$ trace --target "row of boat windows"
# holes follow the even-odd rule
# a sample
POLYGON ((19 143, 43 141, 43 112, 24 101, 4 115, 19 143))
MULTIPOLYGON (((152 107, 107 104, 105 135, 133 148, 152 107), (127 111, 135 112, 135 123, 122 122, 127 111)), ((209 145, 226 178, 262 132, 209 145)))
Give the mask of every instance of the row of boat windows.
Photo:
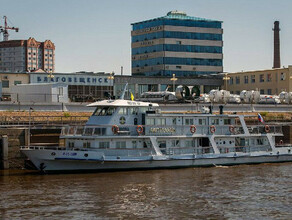
MULTIPOLYGON (((145 113, 148 109, 148 107, 120 107, 118 111, 119 116, 120 115, 124 115, 133 114, 135 115, 139 113, 145 113)), ((114 114, 117 110, 117 108, 115 107, 103 107, 99 108, 96 108, 95 112, 92 114, 95 116, 110 116, 114 114)))
MULTIPOLYGON (((216 141, 217 146, 218 145, 232 145, 236 142, 236 146, 248 146, 250 141, 252 145, 264 145, 266 141, 267 140, 261 139, 263 138, 258 139, 254 139, 236 138, 234 143, 234 141, 233 140, 229 140, 225 141, 225 140, 216 141)), ((177 139, 175 140, 171 140, 170 143, 170 147, 195 147, 197 142, 199 147, 202 145, 202 140, 199 139, 195 140, 181 140, 177 139)), ((98 146, 95 146, 95 148, 104 149, 112 148, 119 149, 129 148, 128 146, 127 148, 127 142, 125 141, 116 141, 112 147, 110 147, 110 142, 108 141, 103 141, 98 143, 98 146)), ((151 148, 151 142, 149 141, 143 141, 143 143, 139 148, 151 148)), ((158 147, 162 149, 166 148, 167 144, 166 140, 162 141, 158 141, 158 147)), ((86 141, 84 142, 83 143, 83 148, 91 148, 91 142, 86 141)), ((138 142, 139 141, 131 141, 131 148, 138 148, 138 142)), ((77 147, 76 145, 75 147, 75 142, 68 142, 68 146, 72 148, 77 147)))
POLYGON ((187 32, 167 31, 162 31, 158 32, 154 32, 154 33, 140 35, 132 36, 132 43, 136 42, 140 42, 142 41, 158 39, 163 38, 167 38, 186 39, 207 40, 209 40, 222 41, 222 34, 202 33, 187 32))
MULTIPOLYGON (((91 148, 91 147, 102 149, 115 148, 113 149, 133 148, 138 148, 138 141, 131 141, 131 147, 127 147, 127 142, 125 141, 118 141, 116 142, 111 146, 109 141, 102 141, 97 143, 97 146, 92 146, 91 143, 91 142, 86 141, 84 142, 83 143, 83 148, 91 148)), ((183 147, 194 147, 196 142, 196 140, 171 140, 170 143, 170 147, 182 147, 183 141, 184 142, 184 146, 183 147)), ((151 148, 152 146, 150 141, 143 141, 143 143, 141 143, 139 148, 151 148)), ((168 141, 164 140, 166 141, 159 141, 158 144, 159 148, 166 148, 167 144, 165 143, 168 141)), ((69 141, 68 144, 68 146, 72 148, 77 147, 74 142, 69 141)))
MULTIPOLYGON (((146 121, 146 125, 166 125, 166 118, 147 118, 146 121)), ((188 125, 193 125, 195 124, 195 120, 192 118, 185 118, 184 121, 185 123, 183 124, 188 125)), ((198 119, 197 123, 200 125, 207 125, 207 119, 198 119)), ((216 119, 211 119, 210 124, 213 125, 219 125, 219 119, 214 118, 216 119)), ((223 119, 223 124, 226 125, 230 125, 231 123, 231 119, 223 119)), ((176 125, 179 119, 175 118, 172 118, 172 124, 175 125, 176 125)))
POLYGON ((205 46, 191 45, 171 44, 158 44, 160 45, 155 45, 147 47, 143 47, 135 48, 132 49, 132 55, 133 55, 156 52, 165 51, 185 52, 207 53, 222 53, 222 47, 212 46, 205 46))

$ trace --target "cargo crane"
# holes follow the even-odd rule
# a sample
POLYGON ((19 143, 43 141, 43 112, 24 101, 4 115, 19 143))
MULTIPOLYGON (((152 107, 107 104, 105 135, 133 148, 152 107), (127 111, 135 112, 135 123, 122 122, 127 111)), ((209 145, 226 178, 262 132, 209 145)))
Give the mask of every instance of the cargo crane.
POLYGON ((4 22, 4 26, 0 26, 0 33, 3 33, 3 41, 8 41, 9 34, 8 32, 9 28, 11 30, 15 30, 17 33, 19 30, 19 28, 13 27, 8 26, 7 23, 7 16, 3 16, 4 22))

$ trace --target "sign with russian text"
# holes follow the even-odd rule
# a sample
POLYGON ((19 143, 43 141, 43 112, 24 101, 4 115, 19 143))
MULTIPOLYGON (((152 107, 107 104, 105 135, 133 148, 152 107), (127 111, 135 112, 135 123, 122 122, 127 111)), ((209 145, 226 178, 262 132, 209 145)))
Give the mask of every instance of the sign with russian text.
POLYGON ((64 83, 70 85, 82 85, 103 86, 109 86, 113 84, 114 83, 109 81, 111 80, 108 80, 107 76, 97 76, 82 74, 83 75, 77 74, 53 74, 52 73, 53 77, 50 77, 46 74, 30 74, 30 83, 64 83))

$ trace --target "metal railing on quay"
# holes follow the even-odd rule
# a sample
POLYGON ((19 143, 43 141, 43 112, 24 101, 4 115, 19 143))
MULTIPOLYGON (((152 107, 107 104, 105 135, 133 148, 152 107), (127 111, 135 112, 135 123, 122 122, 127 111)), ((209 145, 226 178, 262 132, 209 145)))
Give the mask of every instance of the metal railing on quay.
POLYGON ((26 116, 0 116, 0 125, 6 125, 16 126, 14 125, 21 126, 26 126, 30 124, 31 126, 38 125, 83 125, 87 122, 89 117, 85 116, 30 116, 32 117, 26 116))

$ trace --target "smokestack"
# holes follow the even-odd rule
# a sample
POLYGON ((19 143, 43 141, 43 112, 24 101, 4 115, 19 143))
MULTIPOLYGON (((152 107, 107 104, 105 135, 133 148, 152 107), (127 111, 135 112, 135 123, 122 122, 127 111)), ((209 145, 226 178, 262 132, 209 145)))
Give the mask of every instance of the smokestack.
POLYGON ((275 21, 274 24, 274 30, 273 28, 274 34, 274 61, 273 68, 280 68, 281 65, 280 60, 280 39, 279 34, 280 30, 279 25, 279 21, 275 21))

